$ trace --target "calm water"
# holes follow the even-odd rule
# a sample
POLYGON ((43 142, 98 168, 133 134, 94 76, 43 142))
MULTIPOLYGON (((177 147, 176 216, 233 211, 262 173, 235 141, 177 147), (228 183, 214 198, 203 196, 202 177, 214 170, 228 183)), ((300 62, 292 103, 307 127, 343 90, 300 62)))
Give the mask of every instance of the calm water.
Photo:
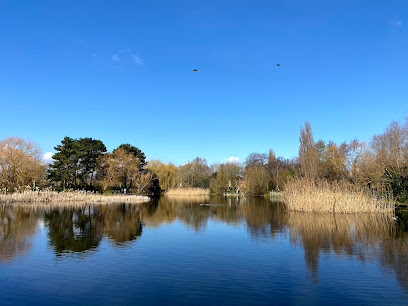
POLYGON ((57 303, 106 304, 275 304, 408 304, 408 226, 404 210, 399 216, 399 221, 391 221, 380 216, 364 215, 335 216, 286 212, 280 204, 263 199, 238 199, 232 198, 170 199, 164 197, 157 201, 141 205, 92 205, 55 208, 0 205, 0 304, 53 304, 57 303))

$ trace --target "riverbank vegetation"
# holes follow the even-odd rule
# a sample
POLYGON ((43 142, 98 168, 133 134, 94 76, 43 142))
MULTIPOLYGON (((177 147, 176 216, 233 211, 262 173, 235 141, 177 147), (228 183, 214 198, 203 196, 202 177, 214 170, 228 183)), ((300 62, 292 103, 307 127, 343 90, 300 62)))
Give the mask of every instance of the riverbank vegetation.
MULTIPOLYGON (((235 194, 251 196, 260 196, 274 192, 282 192, 289 209, 306 210, 306 203, 300 204, 304 198, 322 198, 314 192, 323 186, 326 193, 325 202, 315 206, 330 210, 340 201, 340 193, 332 194, 332 190, 344 190, 348 185, 351 194, 356 195, 355 190, 364 190, 368 198, 382 190, 388 190, 388 194, 399 202, 408 201, 408 123, 392 122, 381 135, 375 135, 369 142, 354 140, 337 144, 331 141, 314 140, 311 126, 307 121, 300 131, 298 156, 291 159, 276 156, 272 148, 268 153, 250 153, 244 163, 230 162, 209 165, 205 159, 198 157, 179 166, 157 160, 146 161, 145 154, 138 148, 130 144, 122 144, 109 153, 102 141, 90 138, 81 138, 77 139, 66 137, 56 147, 52 163, 47 165, 42 161, 39 146, 31 141, 16 137, 6 138, 0 141, 0 188, 9 193, 29 185, 32 190, 49 188, 56 191, 72 190, 82 190, 108 194, 116 193, 153 196, 161 193, 186 195, 192 193, 189 188, 199 188, 207 190, 214 194, 235 194), (334 203, 328 204, 328 199, 336 199, 334 203), (307 192, 305 186, 312 188, 307 192)), ((361 211, 360 203, 367 201, 361 197, 355 204, 361 211)), ((387 195, 386 199, 378 199, 380 203, 392 201, 387 195)))
POLYGON ((131 195, 125 196, 120 194, 108 195, 108 196, 87 191, 71 191, 59 192, 48 190, 34 191, 29 189, 19 192, 15 192, 11 194, 5 194, 7 193, 0 194, 0 203, 53 203, 51 204, 60 203, 73 203, 71 202, 80 203, 141 203, 149 201, 149 197, 143 196, 131 195))
POLYGON ((286 184, 283 194, 283 200, 286 206, 289 210, 300 211, 317 211, 327 213, 383 212, 392 213, 395 207, 393 197, 389 189, 385 188, 370 188, 366 186, 359 185, 344 181, 333 183, 329 183, 323 180, 319 181, 305 178, 293 179, 286 184))
POLYGON ((408 121, 403 125, 393 121, 383 134, 374 136, 369 144, 355 140, 337 145, 331 142, 327 144, 321 140, 314 142, 313 136, 310 124, 306 122, 300 133, 299 160, 299 175, 287 183, 283 192, 283 197, 288 209, 304 211, 341 212, 363 212, 374 211, 389 212, 394 205, 394 198, 400 201, 406 201, 408 188, 408 121))
POLYGON ((210 191, 209 189, 189 187, 185 187, 187 188, 173 188, 166 191, 165 195, 170 196, 206 196, 210 195, 210 191))

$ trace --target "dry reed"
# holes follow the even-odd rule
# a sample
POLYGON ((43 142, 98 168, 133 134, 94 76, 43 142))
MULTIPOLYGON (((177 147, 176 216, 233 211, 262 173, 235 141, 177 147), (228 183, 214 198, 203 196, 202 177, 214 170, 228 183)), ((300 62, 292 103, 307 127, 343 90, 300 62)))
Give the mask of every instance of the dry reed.
POLYGON ((91 192, 81 191, 76 191, 58 192, 49 190, 35 191, 28 190, 30 191, 17 192, 10 194, 0 194, 0 203, 73 203, 77 202, 92 203, 141 203, 149 201, 149 197, 132 195, 104 195, 91 192))
POLYGON ((325 181, 317 181, 303 178, 301 179, 293 179, 288 181, 283 192, 283 200, 288 210, 331 213, 346 213, 369 212, 394 213, 395 208, 395 203, 393 199, 392 194, 388 189, 382 188, 371 189, 346 182, 339 182, 329 183, 325 181))
POLYGON ((165 194, 165 195, 172 196, 207 196, 210 194, 210 190, 209 189, 197 188, 185 187, 187 188, 177 188, 169 189, 165 194))

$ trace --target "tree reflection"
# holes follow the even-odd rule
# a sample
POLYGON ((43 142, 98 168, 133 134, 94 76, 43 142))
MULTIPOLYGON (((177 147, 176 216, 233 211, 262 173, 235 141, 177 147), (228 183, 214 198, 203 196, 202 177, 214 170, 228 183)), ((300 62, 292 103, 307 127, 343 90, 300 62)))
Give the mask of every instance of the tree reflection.
POLYGON ((84 252, 98 247, 105 236, 115 246, 127 246, 137 240, 142 234, 145 227, 154 227, 178 221, 197 231, 202 231, 208 226, 209 220, 231 225, 245 224, 249 235, 254 239, 275 239, 280 232, 286 234, 292 244, 303 248, 305 262, 307 270, 314 279, 318 281, 320 254, 334 254, 362 261, 371 260, 379 261, 383 267, 394 272, 401 286, 408 291, 408 212, 399 212, 397 221, 393 221, 387 216, 379 214, 347 214, 341 215, 294 212, 287 212, 281 203, 275 203, 262 198, 235 198, 215 197, 202 199, 161 197, 160 199, 141 205, 125 204, 62 206, 16 206, 4 205, 0 206, 0 261, 11 260, 17 255, 26 252, 31 246, 29 238, 35 234, 38 220, 43 216, 48 232, 49 243, 57 255, 68 252, 84 252))
POLYGON ((68 252, 83 252, 98 247, 103 237, 107 236, 118 246, 135 240, 141 236, 143 228, 142 216, 146 211, 145 206, 129 204, 112 204, 110 205, 86 205, 82 207, 71 208, 67 207, 56 209, 48 209, 44 214, 45 223, 49 229, 48 234, 50 244, 54 249, 57 254, 68 252))
POLYGON ((120 204, 122 205, 109 206, 105 206, 101 207, 101 214, 103 217, 104 229, 107 235, 118 245, 135 240, 141 236, 143 228, 140 213, 141 213, 140 206, 136 206, 131 204, 120 204))
POLYGON ((7 205, 0 205, 0 263, 8 262, 12 260, 17 256, 26 253, 30 249, 32 244, 30 238, 31 236, 35 234, 37 227, 37 215, 27 210, 23 207, 15 206, 14 207, 7 205))
POLYGON ((273 239, 277 233, 282 232, 284 228, 284 220, 285 212, 283 207, 281 203, 277 202, 269 202, 262 198, 250 198, 243 204, 239 206, 239 210, 242 215, 245 219, 250 235, 254 238, 264 238, 269 237, 273 239))
POLYGON ((102 238, 101 223, 97 214, 91 212, 90 206, 87 207, 72 209, 52 210, 44 213, 44 220, 49 230, 48 235, 50 244, 55 250, 57 254, 69 251, 76 252, 83 252, 98 246, 102 238))

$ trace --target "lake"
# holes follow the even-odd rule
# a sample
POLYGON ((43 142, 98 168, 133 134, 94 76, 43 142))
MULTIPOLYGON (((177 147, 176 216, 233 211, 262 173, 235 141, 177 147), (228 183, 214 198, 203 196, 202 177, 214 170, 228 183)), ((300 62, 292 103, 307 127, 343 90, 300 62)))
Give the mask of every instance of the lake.
POLYGON ((48 206, 0 205, 0 280, 1 304, 30 304, 53 305, 57 303, 74 304, 202 304, 378 304, 408 304, 408 233, 407 212, 400 210, 397 221, 382 215, 335 215, 287 212, 281 203, 262 198, 211 197, 193 198, 173 198, 163 197, 145 204, 69 205, 48 206))

